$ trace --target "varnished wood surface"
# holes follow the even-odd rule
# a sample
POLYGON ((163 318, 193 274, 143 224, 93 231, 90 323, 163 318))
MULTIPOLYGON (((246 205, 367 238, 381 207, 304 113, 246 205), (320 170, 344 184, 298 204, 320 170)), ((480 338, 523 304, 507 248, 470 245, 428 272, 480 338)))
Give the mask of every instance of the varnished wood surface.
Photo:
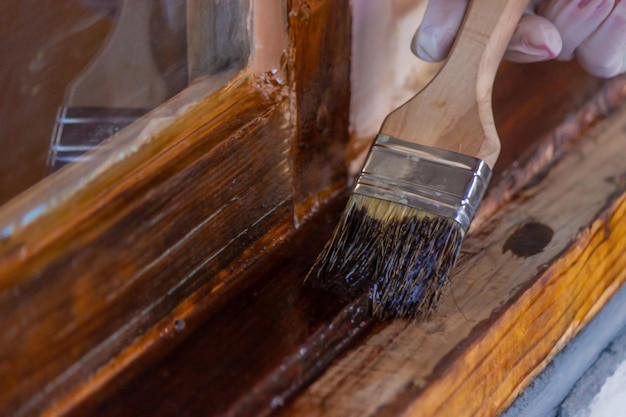
POLYGON ((344 197, 297 232, 289 236, 269 254, 247 270, 241 280, 257 282, 198 328, 189 340, 174 350, 162 361, 156 364, 98 407, 81 409, 75 415, 121 416, 132 415, 170 416, 220 415, 227 412, 246 415, 265 415, 288 400, 290 394, 334 357, 333 350, 345 343, 354 321, 365 315, 358 307, 337 318, 344 306, 341 301, 301 285, 301 280, 314 256, 320 251, 336 220, 336 215, 342 208, 344 197), (145 401, 155 395, 165 397, 158 401, 145 401), (326 326, 334 320, 335 325, 331 330, 326 326))
MULTIPOLYGON (((615 132, 603 133, 607 126, 617 127, 626 116, 614 117, 579 139, 581 150, 567 153, 567 161, 556 166, 551 174, 481 226, 467 241, 454 283, 436 320, 419 326, 398 322, 372 325, 358 302, 340 313, 337 300, 302 289, 298 284, 327 236, 341 208, 341 202, 328 212, 326 223, 314 223, 287 240, 275 259, 272 255, 263 266, 260 283, 214 317, 167 357, 97 406, 92 404, 85 414, 122 415, 138 410, 145 414, 211 415, 228 410, 232 415, 262 415, 287 404, 281 415, 364 415, 375 410, 383 415, 397 415, 413 407, 431 411, 449 401, 452 408, 465 404, 476 386, 488 392, 475 405, 482 415, 491 415, 508 403, 552 355, 588 320, 623 278, 617 266, 601 277, 595 275, 586 285, 599 285, 596 291, 579 290, 580 298, 563 296, 576 284, 574 265, 590 256, 595 263, 601 259, 592 238, 600 240, 602 227, 611 218, 618 219, 624 184, 606 179, 596 168, 603 167, 609 177, 619 177, 619 138, 614 137, 602 155, 585 159, 590 166, 580 166, 580 157, 598 148, 596 136, 602 133, 605 141, 615 132), (544 223, 555 232, 545 248, 526 258, 503 251, 509 237, 524 223, 544 223), (577 199, 581 192, 587 197, 564 217, 562 207, 554 202, 557 195, 564 200, 577 199), (292 403, 287 400, 337 356, 336 362, 292 403), (552 325, 549 336, 533 330, 546 324, 552 325), (489 353, 494 342, 504 343, 494 355, 489 353), (459 400, 446 391, 460 388, 459 400), (494 398, 488 407, 481 409, 484 398, 494 398), (489 365, 477 364, 481 352, 489 365), (339 348, 348 346, 348 352, 340 356, 339 348), (587 178, 587 172, 596 172, 593 181, 587 178), (561 284, 558 272, 568 277, 561 284), (494 379, 481 373, 494 371, 494 379), (574 322, 566 311, 579 316, 574 322), (578 176, 569 175, 575 166, 578 176), (507 350, 518 356, 506 357, 507 350), (586 190, 578 189, 582 181, 586 190)), ((623 235, 617 232, 602 248, 617 256, 623 235)), ((611 92, 620 88, 616 81, 611 92)))
POLYGON ((587 323, 626 280, 624 252, 626 248, 626 228, 623 220, 626 213, 626 166, 622 163, 626 150, 626 136, 622 128, 626 122, 626 107, 585 133, 541 179, 528 185, 511 203, 505 206, 468 237, 451 286, 437 316, 431 321, 421 324, 398 321, 376 325, 359 344, 341 357, 314 383, 278 415, 387 416, 479 415, 492 416, 502 411, 563 346, 587 323))
MULTIPOLYGON (((295 263, 287 270, 279 267, 270 274, 275 274, 278 286, 268 283, 252 290, 239 301, 234 303, 222 322, 212 321, 202 327, 203 331, 199 332, 186 344, 175 351, 149 373, 144 374, 115 396, 108 399, 97 410, 105 415, 113 415, 135 409, 159 415, 161 407, 170 410, 168 401, 156 402, 152 399, 155 392, 177 392, 169 399, 178 404, 186 404, 177 411, 192 415, 205 409, 210 416, 209 410, 224 410, 228 409, 236 415, 254 415, 286 403, 289 395, 294 391, 290 384, 272 382, 274 377, 289 374, 294 383, 301 383, 307 381, 305 377, 320 371, 313 363, 306 361, 308 347, 320 341, 320 324, 311 327, 311 321, 301 321, 302 317, 326 319, 326 327, 331 322, 333 310, 327 311, 325 316, 315 312, 324 308, 327 298, 318 295, 319 305, 315 306, 310 299, 302 298, 302 291, 299 286, 282 285, 282 282, 297 283, 307 269, 301 262, 311 261, 310 251, 315 252, 309 245, 296 246, 295 263), (247 332, 236 332, 237 325, 230 327, 229 323, 249 320, 254 317, 253 323, 264 323, 263 311, 274 311, 277 306, 284 309, 278 320, 273 313, 267 317, 268 325, 257 324, 247 332), (231 355, 227 348, 217 353, 214 344, 225 332, 229 333, 239 349, 231 355), (233 368, 230 364, 241 361, 246 364, 241 372, 234 372, 228 375, 219 370, 219 363, 224 363, 224 368, 233 368), (229 387, 223 393, 230 393, 229 399, 239 398, 233 405, 225 397, 218 407, 213 401, 225 387, 229 387), (295 304, 288 305, 279 303, 279 300, 295 300, 295 304), (264 326, 270 326, 275 323, 278 334, 264 326), (291 323, 292 327, 280 324, 284 320, 291 323), (246 362, 246 358, 257 358, 252 363, 246 362), (282 343, 282 349, 276 349, 276 343, 282 343), (300 371, 292 374, 294 365, 300 371), (219 382, 215 382, 214 376, 220 375, 219 382), (256 408, 249 408, 248 404, 255 404, 256 408), (255 334, 257 327, 262 334, 255 334), (256 389, 249 389, 250 384, 254 385, 256 389), (255 303, 247 303, 251 299, 255 299, 255 303), (200 396, 196 388, 204 393, 200 396), (263 352, 261 360, 258 352, 263 352), (231 314, 232 310, 240 314, 231 314), (267 340, 278 338, 272 342, 267 340), (284 367, 281 372, 280 363, 284 367), (256 383, 250 382, 256 378, 256 383)), ((344 343, 350 343, 359 333, 366 332, 365 343, 359 338, 349 354, 356 355, 366 361, 373 360, 378 354, 387 356, 387 360, 394 361, 394 349, 386 350, 390 346, 397 346, 397 339, 392 338, 396 333, 408 327, 412 332, 401 339, 406 342, 414 340, 413 335, 421 342, 434 338, 439 341, 448 340, 447 333, 441 329, 441 321, 429 323, 420 330, 398 323, 389 326, 379 325, 368 331, 367 318, 358 310, 345 309, 345 313, 354 321, 350 324, 345 322, 337 327, 344 333, 344 343), (370 354, 366 357, 360 356, 364 349, 370 354), (375 335, 385 332, 379 338, 375 335), (371 346, 373 340, 378 342, 371 346)), ((365 389, 366 385, 353 385, 349 381, 356 381, 361 377, 366 377, 354 368, 372 369, 366 362, 349 366, 350 371, 342 374, 340 364, 330 368, 331 379, 323 379, 316 383, 284 413, 288 415, 297 411, 302 411, 303 415, 325 413, 329 415, 341 415, 341 410, 346 411, 347 405, 342 408, 341 404, 351 404, 360 412, 364 410, 354 405, 352 398, 359 398, 358 387, 365 389), (327 386, 327 390, 322 389, 326 395, 325 400, 320 400, 318 389, 327 386), (343 384, 349 385, 348 394, 342 394, 343 384), (328 405, 326 399, 330 402, 339 400, 339 404, 328 405), (335 385, 335 377, 342 381, 335 385), (334 397, 333 392, 340 393, 334 397)), ((453 314, 457 321, 455 330, 466 329, 468 311, 456 305, 469 300, 473 302, 472 308, 483 313, 493 307, 482 307, 479 301, 471 300, 474 293, 468 292, 467 296, 463 297, 465 286, 461 291, 452 289, 453 294, 444 308, 443 315, 453 314)), ((575 222, 577 226, 569 225, 561 235, 561 246, 567 246, 572 242, 562 237, 570 233, 569 238, 574 239, 576 227, 586 222, 592 222, 598 212, 588 212, 589 218, 575 222)), ((529 216, 525 211, 525 204, 512 209, 516 217, 510 219, 504 235, 499 239, 504 239, 516 229, 514 222, 520 220, 519 216, 529 216)), ((405 392, 398 391, 404 402, 393 412, 395 405, 388 410, 390 416, 408 405, 419 393, 412 389, 405 392)), ((311 237, 315 238, 315 245, 321 245, 330 228, 315 226, 315 234, 310 235, 307 228, 303 233, 312 241, 311 237)), ((501 252, 504 241, 491 244, 495 253, 487 263, 489 268, 502 263, 501 252)), ((473 262, 472 258, 476 256, 475 241, 469 240, 465 262, 473 262)), ((482 233, 478 232, 481 240, 496 238, 492 231, 488 231, 492 226, 485 225, 482 233)), ((503 296, 516 297, 523 293, 523 289, 510 287, 499 291, 510 291, 503 296)), ((488 306, 492 306, 500 300, 489 291, 482 299, 486 301, 488 306)), ((402 371, 392 367, 384 374, 391 378, 396 373, 403 375, 402 371)), ((490 328, 490 321, 484 321, 472 334, 479 334, 480 329, 490 328)), ((529 278, 537 278, 534 267, 526 265, 529 278)), ((381 381, 374 381, 370 389, 376 392, 377 388, 386 385, 381 381)), ((605 199, 610 192, 607 187, 598 192, 605 199)), ((332 357, 338 353, 331 348, 325 352, 332 357)), ((550 190, 542 190, 539 196, 551 195, 550 190)), ((517 264, 529 262, 519 257, 517 264)), ((330 359, 322 354, 322 364, 330 359)), ((469 326, 479 320, 471 317, 469 326)), ((507 251, 507 262, 514 257, 507 251)), ((437 349, 425 348, 429 352, 437 352, 437 349)), ((550 253, 544 253, 545 259, 550 259, 550 253)), ((463 339, 462 335, 451 340, 456 341, 463 339)), ((414 357, 420 357, 419 351, 414 351, 414 357)), ((542 260, 534 259, 543 268, 542 260)), ((537 209, 540 215, 544 209, 537 209)), ((436 381, 437 375, 430 378, 436 381)), ((602 198, 595 203, 603 202, 602 198)), ((484 289, 473 289, 480 292, 484 289)), ((449 362, 455 363, 451 358, 449 362)))
POLYGON ((348 1, 318 1, 288 0, 289 17, 290 57, 288 66, 297 110, 293 115, 294 133, 293 143, 294 191, 297 218, 300 222, 309 212, 328 198, 328 191, 345 187, 347 174, 348 155, 347 151, 349 118, 350 84, 350 60, 341 55, 341 51, 350 51, 350 8, 348 1))
POLYGON ((112 142, 89 153, 87 162, 68 167, 23 193, 0 209, 0 344, 2 351, 0 358, 0 415, 64 415, 82 404, 105 395, 171 349, 222 306, 254 282, 256 277, 242 274, 293 230, 295 206, 301 207, 302 195, 321 197, 336 194, 346 181, 345 141, 339 141, 329 149, 319 146, 319 153, 339 156, 329 170, 297 171, 299 152, 330 142, 336 132, 347 132, 348 92, 342 88, 348 81, 349 31, 348 2, 319 1, 312 8, 303 2, 292 2, 291 27, 304 26, 299 20, 315 23, 317 30, 294 30, 289 40, 307 46, 316 58, 307 60, 307 53, 299 51, 299 59, 312 62, 319 58, 320 71, 306 67, 320 83, 297 74, 305 68, 285 62, 291 80, 288 84, 285 70, 257 74, 243 73, 220 91, 215 91, 233 74, 223 74, 195 83, 178 96, 119 133, 112 142), (322 25, 330 15, 344 22, 333 29, 342 43, 330 45, 322 25), (322 119, 318 125, 318 97, 325 97, 337 118, 322 119), (329 91, 338 91, 345 99, 332 102, 329 91))
MULTIPOLYGON (((479 223, 488 217, 505 204, 530 182, 535 181, 565 154, 573 142, 581 138, 581 133, 612 112, 623 103, 625 96, 626 77, 622 76, 614 79, 610 83, 602 84, 599 80, 582 76, 577 66, 570 65, 559 70, 566 71, 566 75, 575 77, 572 86, 581 82, 585 86, 581 91, 571 88, 551 90, 559 97, 556 102, 546 99, 547 104, 540 105, 534 100, 530 101, 533 105, 532 112, 526 112, 525 121, 528 117, 529 122, 516 125, 509 123, 503 129, 508 139, 505 149, 506 153, 500 161, 500 170, 496 170, 495 180, 488 192, 490 197, 479 209, 475 223, 479 223), (567 121, 550 131, 545 131, 546 121, 540 122, 542 115, 549 120, 553 119, 556 112, 545 111, 555 103, 562 111, 575 106, 579 107, 577 112, 568 112, 567 121), (583 104, 580 103, 594 90, 598 91, 583 104), (538 140, 529 142, 528 138, 538 134, 538 140)), ((521 115, 525 110, 518 110, 521 115)), ((547 77, 549 81, 553 77, 547 77)))
MULTIPOLYGON (((532 144, 547 136, 569 134, 577 137, 585 124, 577 126, 563 122, 571 115, 579 116, 588 123, 593 123, 603 112, 586 113, 580 111, 584 105, 605 107, 602 100, 596 101, 591 100, 604 84, 605 80, 592 77, 586 73, 574 62, 567 63, 550 61, 523 65, 504 62, 496 76, 493 93, 493 110, 496 127, 502 143, 502 149, 494 170, 492 186, 498 183, 504 171, 510 171, 516 166, 525 166, 524 160, 537 153, 532 144)), ((619 102, 619 88, 613 88, 610 93, 614 95, 610 101, 612 106, 619 102)))
MULTIPOLYGON (((97 172, 112 164, 105 154, 120 152, 123 147, 96 153, 92 166, 72 166, 49 181, 57 185, 86 169, 93 171, 90 186, 66 190, 68 199, 78 205, 71 213, 52 200, 64 197, 58 188, 50 190, 48 207, 28 222, 19 217, 20 206, 45 197, 35 189, 3 211, 4 235, 0 243, 3 253, 0 263, 0 329, 0 343, 3 347, 0 365, 3 394, 0 398, 0 409, 15 415, 29 415, 44 409, 80 387, 87 378, 104 378, 115 370, 100 369, 104 376, 94 376, 93 372, 107 363, 135 340, 140 351, 144 348, 136 339, 209 279, 225 268, 250 245, 291 216, 291 191, 286 157, 289 133, 282 128, 284 103, 280 97, 256 90, 250 78, 243 78, 206 103, 185 114, 162 134, 163 140, 129 152, 127 171, 98 177, 97 172), (221 118, 230 110, 232 123, 224 125, 221 118), (264 193, 249 193, 253 187, 263 187, 264 193), (231 158, 247 163, 234 165, 231 158)), ((211 291, 219 293, 228 276, 223 279, 212 279, 211 291)))

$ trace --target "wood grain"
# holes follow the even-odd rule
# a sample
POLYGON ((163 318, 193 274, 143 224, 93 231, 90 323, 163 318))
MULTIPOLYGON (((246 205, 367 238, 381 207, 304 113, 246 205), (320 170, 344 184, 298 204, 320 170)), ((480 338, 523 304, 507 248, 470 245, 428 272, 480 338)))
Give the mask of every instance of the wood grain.
POLYGON ((305 28, 309 18, 317 30, 294 30, 289 40, 310 47, 313 59, 300 50, 297 59, 308 62, 319 60, 325 71, 300 77, 301 66, 285 61, 293 80, 302 79, 300 87, 285 83, 284 73, 242 73, 222 89, 225 80, 232 80, 232 71, 198 81, 170 101, 121 131, 110 141, 87 154, 86 161, 61 170, 6 204, 0 211, 0 382, 0 415, 64 415, 95 403, 180 343, 213 314, 260 278, 259 274, 245 274, 258 260, 293 232, 295 195, 305 189, 317 198, 335 194, 346 182, 345 140, 331 141, 334 132, 347 132, 348 93, 342 83, 348 80, 349 32, 348 2, 319 1, 304 13, 290 18, 293 25, 305 28), (302 150, 317 146, 320 139, 333 144, 331 149, 318 148, 324 155, 339 155, 330 171, 307 172, 299 167, 302 150), (307 127, 319 118, 317 99, 324 95, 331 110, 344 117, 322 119, 321 130, 307 127), (333 30, 341 44, 331 44, 322 25, 331 14, 343 23, 333 30), (301 174, 318 188, 300 186, 301 174), (334 103, 328 93, 336 91, 343 99, 334 103))
POLYGON ((291 194, 288 164, 289 132, 283 129, 284 95, 257 90, 253 78, 245 77, 169 123, 158 140, 143 144, 122 164, 107 159, 107 154, 121 152, 124 147, 98 150, 89 166, 74 165, 50 180, 51 190, 45 194, 35 188, 5 210, 1 217, 4 228, 0 276, 1 345, 0 378, 3 382, 0 410, 13 415, 25 415, 40 411, 69 394, 200 286, 208 281, 217 295, 225 282, 213 278, 250 245, 291 215, 291 194), (92 174, 90 185, 68 190, 65 204, 53 203, 63 197, 61 185, 65 178, 80 176, 83 169, 92 174), (45 212, 27 222, 32 201, 48 198, 45 212), (264 193, 248 193, 252 186, 262 187, 264 193), (68 213, 66 204, 75 206, 68 213))
POLYGON ((341 301, 301 285, 301 280, 315 254, 320 251, 334 224, 336 215, 342 208, 345 198, 340 198, 335 204, 325 207, 320 216, 312 218, 297 230, 292 230, 274 249, 244 272, 243 281, 254 280, 255 284, 228 303, 194 332, 193 336, 113 395, 107 397, 100 403, 84 404, 75 415, 122 416, 141 414, 155 416, 179 415, 183 416, 206 415, 268 415, 277 407, 285 403, 302 382, 311 378, 334 358, 334 351, 346 343, 351 327, 366 314, 358 305, 343 312, 344 305, 341 301), (164 401, 148 401, 155 396, 168 399, 164 401), (319 302, 323 295, 324 303, 319 302))
MULTIPOLYGON (((215 414, 238 415, 267 415, 279 409, 323 371, 334 360, 341 360, 341 352, 349 345, 353 351, 368 348, 371 360, 382 354, 393 359, 398 345, 392 337, 373 348, 366 345, 384 326, 373 326, 362 307, 367 300, 358 300, 346 307, 331 297, 308 290, 299 285, 314 257, 330 234, 344 203, 344 195, 316 215, 310 216, 302 226, 285 235, 285 239, 254 266, 250 267, 250 274, 259 277, 257 284, 241 293, 238 298, 227 303, 183 343, 157 363, 135 378, 121 378, 127 385, 112 395, 101 397, 81 410, 83 415, 126 415, 137 410, 144 414, 155 415, 177 414, 182 415, 215 414)), ((325 411, 324 400, 307 390, 304 397, 314 404, 305 412, 334 415, 334 404, 325 411)), ((580 91, 570 86, 567 91, 549 91, 569 97, 588 94, 591 85, 579 82, 580 91)), ((553 121, 572 103, 568 102, 554 107, 542 120, 553 121)), ((427 328, 421 340, 437 337, 439 321, 427 328)), ((619 82, 610 83, 605 91, 618 100, 617 90, 621 89, 619 82)), ((359 384, 351 375, 351 368, 337 384, 359 384)), ((454 298, 448 300, 448 308, 458 313, 454 301, 458 299, 455 291, 454 298)), ((477 255, 477 249, 470 246, 464 256, 470 258, 477 255)), ((390 416, 407 408, 405 404, 388 410, 390 416)), ((549 128, 537 122, 532 128, 538 131, 549 128)), ((409 391, 404 400, 414 399, 418 394, 409 391)), ((579 136, 578 142, 593 140, 590 136, 579 136)), ((340 398, 339 403, 351 404, 351 398, 340 398)), ((524 110, 517 110, 509 117, 520 117, 524 110)), ((483 322, 476 331, 489 327, 490 322, 483 322)), ((490 233, 487 227, 478 231, 486 236, 490 233)), ((575 123, 569 133, 584 126, 575 123)), ((169 322, 169 332, 174 333, 172 326, 173 315, 169 322)), ((568 118, 559 129, 572 123, 568 118)), ((601 115, 596 113, 593 120, 597 121, 601 115)), ((537 95, 543 91, 535 85, 537 95)), ((501 254, 496 252, 498 266, 501 254)), ((287 405, 287 414, 294 411, 287 405)), ((576 77, 571 77, 572 82, 581 80, 576 77)), ((501 241, 503 248, 509 239, 501 241)), ((509 68, 516 75, 517 68, 509 68)), ((559 69, 549 64, 553 71, 559 69)), ((329 372, 339 372, 335 367, 329 372)), ((518 228, 511 226, 511 233, 518 228)), ((534 101, 534 94, 528 100, 534 101)), ((535 271, 530 267, 529 274, 535 271)))
POLYGON ((626 230, 623 220, 626 210, 626 169, 621 161, 626 153, 626 108, 597 125, 575 144, 541 181, 531 185, 468 237, 451 286, 437 316, 431 321, 421 324, 398 321, 377 325, 358 346, 344 355, 279 415, 331 415, 335 416, 400 415, 424 416, 439 415, 494 415, 503 410, 566 342, 584 326, 626 279, 624 253, 626 230), (503 249, 507 240, 520 227, 530 222, 544 224, 555 232, 551 241, 533 256, 521 257, 503 249))
POLYGON ((288 70, 296 107, 293 115, 294 135, 292 146, 293 153, 295 214, 298 222, 328 198, 328 191, 344 188, 346 183, 348 158, 347 153, 350 92, 350 60, 339 51, 350 51, 350 13, 349 2, 345 0, 332 2, 323 1, 287 0, 290 44, 288 70))
MULTIPOLYGON (((44 181, 0 210, 0 414, 23 415, 186 415, 229 413, 233 415, 268 415, 286 404, 334 360, 335 364, 282 413, 359 414, 364 410, 391 416, 421 406, 451 411, 476 388, 476 403, 488 398, 484 414, 500 408, 594 312, 622 280, 620 260, 595 268, 600 258, 611 260, 624 241, 620 217, 624 193, 622 148, 606 138, 604 130, 624 142, 617 126, 625 119, 623 111, 595 127, 594 134, 581 138, 546 176, 542 176, 472 235, 440 318, 424 325, 390 324, 371 325, 357 299, 350 305, 303 288, 300 281, 334 225, 345 197, 348 86, 349 2, 295 0, 288 3, 291 48, 285 62, 289 83, 270 74, 242 75, 220 90, 225 78, 201 81, 115 138, 116 147, 96 150, 91 160, 44 181), (501 251, 511 234, 528 221, 546 224, 556 232, 544 251, 524 259, 501 251), (592 276, 581 287, 566 271, 592 276), (556 196, 576 202, 567 210, 555 202, 556 196), (568 303, 550 305, 558 295, 568 303), (509 350, 499 352, 496 340, 509 350), (325 206, 329 195, 335 205, 325 206)), ((552 130, 556 124, 599 84, 574 70, 575 75, 554 86, 544 104, 540 88, 503 112, 509 133, 519 115, 530 114, 537 123, 524 130, 533 141, 535 132, 552 130)), ((504 89, 502 102, 510 103, 513 89, 504 89)), ((532 79, 533 72, 520 69, 520 79, 532 79)), ((536 74, 544 74, 545 66, 535 66, 536 74)), ((563 74, 556 64, 551 74, 563 74)))
POLYGON ((410 142, 472 156, 484 161, 493 169, 500 151, 500 143, 495 127, 491 102, 494 78, 508 43, 527 3, 523 0, 492 1, 486 0, 468 4, 458 35, 442 68, 428 84, 418 94, 388 116, 381 127, 381 133, 410 142))

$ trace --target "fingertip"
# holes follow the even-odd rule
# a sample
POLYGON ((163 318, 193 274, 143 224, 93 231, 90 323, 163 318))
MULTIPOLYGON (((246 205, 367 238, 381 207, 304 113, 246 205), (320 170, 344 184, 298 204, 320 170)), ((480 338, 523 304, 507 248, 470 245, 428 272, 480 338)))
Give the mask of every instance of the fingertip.
POLYGON ((522 18, 510 42, 505 55, 505 59, 515 62, 523 63, 536 62, 552 59, 559 55, 562 49, 562 39, 558 30, 551 22, 544 18, 535 14, 527 13, 522 18))
POLYGON ((553 22, 561 35, 563 45, 560 53, 555 59, 562 61, 569 61, 574 57, 576 49, 598 28, 611 12, 615 4, 615 0, 550 0, 542 3, 538 10, 538 14, 553 22))
POLYGON ((610 78, 620 74, 626 72, 626 2, 617 0, 615 6, 611 13, 598 29, 587 39, 582 43, 576 51, 576 57, 580 65, 588 72, 592 75, 602 78, 610 78))
POLYGON ((428 62, 439 62, 446 58, 460 26, 467 4, 467 0, 437 0, 428 2, 423 21, 412 40, 411 45, 411 50, 421 59, 428 62))
POLYGON ((625 63, 619 59, 615 59, 611 61, 597 62, 599 61, 585 59, 584 55, 577 52, 576 56, 579 63, 583 69, 593 76, 600 78, 611 78, 623 73, 626 71, 625 63))
POLYGON ((439 62, 445 59, 448 53, 454 38, 454 34, 440 30, 436 28, 424 29, 420 27, 413 38, 411 45, 411 49, 416 56, 427 62, 439 62))
POLYGON ((607 48, 602 44, 599 45, 592 41, 584 44, 576 50, 576 58, 581 67, 590 74, 596 77, 603 78, 610 78, 626 72, 626 48, 624 41, 615 43, 613 48, 607 48))

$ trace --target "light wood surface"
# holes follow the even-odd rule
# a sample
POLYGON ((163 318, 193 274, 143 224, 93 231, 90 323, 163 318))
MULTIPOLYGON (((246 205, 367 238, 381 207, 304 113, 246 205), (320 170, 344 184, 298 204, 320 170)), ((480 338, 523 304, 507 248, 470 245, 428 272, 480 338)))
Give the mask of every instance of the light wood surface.
POLYGON ((491 103, 491 92, 496 71, 515 27, 526 5, 526 0, 479 0, 470 2, 459 35, 443 68, 425 89, 387 117, 381 129, 382 133, 416 143, 461 153, 483 159, 492 169, 500 152, 500 144, 494 124, 491 103))

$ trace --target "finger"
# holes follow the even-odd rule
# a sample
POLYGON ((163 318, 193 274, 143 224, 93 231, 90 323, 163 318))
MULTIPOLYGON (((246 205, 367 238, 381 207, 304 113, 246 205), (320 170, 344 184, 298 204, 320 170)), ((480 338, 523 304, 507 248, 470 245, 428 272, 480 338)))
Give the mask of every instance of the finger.
POLYGON ((517 28, 512 37, 504 57, 506 59, 515 62, 523 63, 543 61, 554 58, 561 52, 562 42, 558 29, 548 20, 529 11, 522 16, 517 28))
POLYGON ((539 7, 538 14, 550 20, 556 27, 561 34, 562 42, 562 50, 556 59, 561 60, 572 60, 575 51, 582 43, 587 38, 597 29, 609 14, 613 8, 614 0, 551 0, 544 3, 539 7))
POLYGON ((411 44, 411 48, 418 57, 429 62, 437 62, 446 58, 460 26, 467 4, 467 0, 429 0, 423 20, 414 37, 411 44))
POLYGON ((626 2, 622 1, 617 3, 611 13, 597 30, 586 40, 581 45, 576 52, 577 59, 583 68, 593 75, 600 77, 608 78, 626 72, 626 2))

